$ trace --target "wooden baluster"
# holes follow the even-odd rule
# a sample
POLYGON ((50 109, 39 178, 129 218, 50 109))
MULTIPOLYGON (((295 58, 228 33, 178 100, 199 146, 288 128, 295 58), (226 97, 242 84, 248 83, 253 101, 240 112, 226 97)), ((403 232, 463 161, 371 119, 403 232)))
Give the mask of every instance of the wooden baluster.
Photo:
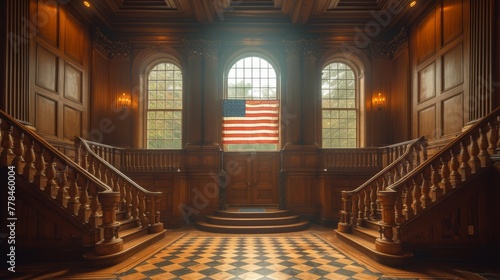
POLYGON ((133 188, 132 189, 132 218, 135 220, 139 219, 138 218, 138 210, 139 202, 138 195, 138 191, 135 187, 133 188))
POLYGON ((411 172, 414 168, 414 155, 416 152, 414 147, 411 147, 411 151, 410 151, 406 160, 407 160, 407 162, 406 171, 407 171, 405 175, 411 172))
POLYGON ((371 209, 370 219, 373 220, 377 219, 377 193, 378 191, 376 182, 374 182, 371 186, 370 196, 371 200, 370 210, 371 209))
MULTIPOLYGON (((90 172, 88 156, 88 153, 86 149, 83 149, 81 153, 81 161, 80 163, 81 167, 90 172)), ((91 174, 93 174, 92 171, 91 174)))
POLYGON ((404 217, 403 213, 404 209, 403 204, 403 188, 401 187, 397 189, 396 193, 395 212, 395 222, 398 224, 404 222, 404 217))
POLYGON ((396 224, 395 205, 397 197, 397 193, 392 191, 381 191, 378 195, 381 202, 382 219, 379 223, 381 228, 381 237, 377 238, 375 242, 375 249, 380 252, 388 254, 396 255, 400 253, 402 249, 401 245, 399 241, 394 240, 394 228, 398 225, 396 224))
POLYGON ((390 186, 393 184, 392 178, 393 180, 394 176, 393 178, 392 173, 393 169, 389 170, 388 170, 386 174, 387 178, 387 186, 385 186, 384 190, 385 190, 390 186))
POLYGON ((484 125, 484 126, 480 128, 479 149, 480 149, 478 157, 480 160, 482 168, 483 167, 487 165, 490 160, 490 154, 488 151, 489 144, 488 141, 488 129, 487 125, 484 125))
POLYGON ((461 181, 460 169, 460 164, 458 160, 460 147, 457 145, 452 148, 450 152, 451 153, 450 170, 451 168, 450 178, 450 182, 453 188, 457 187, 457 186, 461 181))
POLYGON ((99 207, 98 194, 98 186, 93 183, 91 183, 88 189, 89 189, 90 207, 90 213, 88 221, 89 225, 93 228, 96 228, 99 224, 99 216, 98 211, 99 207))
POLYGON ((160 221, 160 197, 156 196, 154 196, 153 198, 154 212, 153 210, 154 215, 152 217, 151 223, 149 229, 149 233, 155 233, 159 232, 163 230, 163 225, 160 221))
POLYGON ((145 194, 142 192, 141 191, 139 198, 139 218, 141 227, 144 228, 148 226, 148 220, 146 215, 145 194))
POLYGON ((126 203, 125 202, 126 207, 127 215, 128 218, 132 218, 132 186, 128 183, 126 183, 126 199, 125 197, 126 203))
POLYGON ((68 194, 66 189, 67 181, 67 167, 64 163, 59 163, 58 166, 59 166, 58 171, 59 169, 58 176, 58 190, 57 194, 56 199, 59 203, 61 205, 65 207, 67 206, 67 196, 68 194))
POLYGON ((488 123, 489 129, 488 141, 489 143, 488 151, 491 155, 496 154, 496 151, 500 144, 499 129, 499 123, 495 117, 491 122, 488 123))
POLYGON ((445 152, 441 158, 442 165, 441 172, 441 177, 442 179, 440 183, 443 195, 448 193, 451 190, 452 186, 450 180, 450 166, 449 168, 450 160, 450 154, 446 153, 445 152))
POLYGON ((11 165, 11 162, 14 156, 14 154, 12 150, 13 148, 12 129, 12 125, 8 122, 4 120, 2 120, 1 127, 0 125, 1 129, 2 138, 0 144, 2 148, 2 150, 0 154, 0 166, 7 166, 11 165))
POLYGON ((116 185, 116 179, 118 176, 117 174, 113 173, 111 169, 108 169, 109 177, 108 175, 109 181, 109 185, 112 189, 114 192, 118 192, 119 194, 119 190, 117 186, 116 185))
POLYGON ((68 172, 68 185, 69 183, 68 191, 69 199, 68 199, 66 208, 71 214, 76 215, 78 214, 78 202, 77 197, 78 193, 77 178, 77 174, 75 169, 70 167, 67 172, 68 172))
POLYGON ((442 197, 443 193, 442 189, 440 187, 439 183, 441 182, 440 173, 440 165, 439 161, 435 160, 431 165, 431 181, 430 196, 432 201, 434 202, 438 200, 442 197))
POLYGON ((100 172, 101 170, 101 176, 102 176, 101 180, 104 184, 109 186, 108 177, 108 170, 105 164, 104 163, 100 163, 101 165, 100 172))
POLYGON ((38 144, 36 144, 34 148, 35 154, 35 164, 36 174, 35 172, 33 183, 40 189, 42 189, 42 185, 44 181, 45 177, 45 160, 43 156, 44 151, 42 147, 38 144))
POLYGON ((94 173, 90 173, 92 174, 96 177, 101 181, 102 181, 102 176, 100 163, 96 157, 92 156, 92 165, 94 168, 95 172, 94 173))
POLYGON ((85 177, 80 174, 76 173, 77 175, 77 184, 80 189, 79 201, 80 205, 78 211, 78 216, 80 220, 80 221, 85 222, 87 221, 87 212, 89 208, 88 205, 89 200, 88 191, 89 185, 88 187, 88 182, 85 177))
POLYGON ((338 228, 339 232, 348 233, 352 233, 351 214, 352 212, 348 212, 350 211, 352 206, 351 204, 357 204, 351 200, 352 198, 349 194, 344 191, 341 192, 342 196, 342 209, 340 215, 340 221, 338 225, 338 228))
POLYGON ((126 191, 124 186, 125 184, 120 177, 117 178, 117 182, 116 184, 118 188, 120 193, 120 197, 119 210, 124 211, 126 211, 126 209, 125 205, 126 201, 125 197, 126 195, 126 191))
POLYGON ((397 163, 394 167, 394 174, 393 183, 394 183, 398 182, 401 177, 400 173, 401 163, 397 163))
POLYGON ((14 157, 11 164, 15 167, 17 173, 22 174, 25 162, 25 161, 23 157, 25 151, 23 143, 24 139, 24 133, 18 129, 14 129, 13 133, 14 139, 14 157))
POLYGON ((150 214, 149 218, 150 224, 150 228, 152 227, 155 221, 156 217, 155 218, 156 213, 156 209, 155 196, 151 196, 150 205, 150 210, 149 214, 150 214))
POLYGON ((463 181, 464 181, 470 177, 471 172, 471 168, 469 164, 468 165, 469 155, 468 148, 469 140, 465 139, 461 141, 460 163, 460 172, 462 180, 463 181))
POLYGON ((369 186, 363 190, 364 194, 364 213, 363 218, 365 219, 369 219, 370 218, 371 208, 371 203, 370 198, 371 200, 370 192, 370 188, 369 186))
POLYGON ((364 191, 362 190, 358 192, 358 201, 357 199, 358 205, 358 209, 356 223, 358 227, 361 227, 363 222, 364 210, 364 191))
POLYGON ((46 168, 45 172, 46 180, 46 184, 44 190, 45 193, 51 197, 52 197, 53 188, 57 187, 57 185, 54 180, 56 176, 55 163, 55 158, 49 152, 45 152, 47 153, 44 153, 47 160, 46 168))
POLYGON ((75 160, 74 160, 77 165, 80 165, 81 161, 81 151, 82 143, 79 138, 76 138, 75 142, 74 140, 75 156, 75 160))
POLYGON ((416 215, 420 214, 423 210, 421 199, 421 195, 420 183, 418 180, 414 179, 412 179, 413 189, 413 200, 412 207, 413 205, 414 214, 416 215))
POLYGON ((422 185, 421 190, 422 194, 421 197, 422 207, 425 209, 430 206, 432 201, 430 195, 429 197, 430 186, 429 179, 430 181, 429 169, 425 168, 421 174, 422 178, 422 185))
POLYGON ((33 181, 35 168, 34 166, 35 156, 33 140, 29 137, 25 137, 24 142, 25 142, 26 150, 24 158, 25 160, 25 165, 23 171, 23 177, 30 182, 33 181))
POLYGON ((407 182, 405 185, 405 189, 406 193, 405 195, 404 212, 405 219, 408 220, 412 219, 414 216, 414 212, 412 206, 413 200, 414 202, 413 194, 413 190, 411 182, 407 182))
POLYGON ((479 131, 475 131, 471 133, 470 138, 470 158, 468 162, 469 165, 471 170, 471 173, 475 173, 480 169, 481 163, 481 162, 478 156, 479 152, 479 146, 478 142, 479 136, 479 131))

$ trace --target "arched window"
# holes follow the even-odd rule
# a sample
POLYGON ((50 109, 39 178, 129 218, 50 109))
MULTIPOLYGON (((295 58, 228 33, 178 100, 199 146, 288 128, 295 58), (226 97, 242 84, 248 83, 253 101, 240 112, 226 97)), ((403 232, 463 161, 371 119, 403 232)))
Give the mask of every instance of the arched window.
POLYGON ((262 150, 274 151, 278 149, 279 139, 279 110, 278 87, 278 79, 277 74, 273 66, 265 59, 258 56, 249 56, 240 59, 231 66, 227 74, 227 89, 223 104, 223 117, 222 142, 226 150, 240 150, 253 151, 262 150))
POLYGON ((356 78, 355 73, 349 65, 341 62, 334 62, 329 64, 323 69, 322 76, 322 86, 321 90, 322 94, 322 148, 355 148, 358 144, 358 132, 357 93, 356 78))
POLYGON ((182 74, 180 69, 175 64, 163 62, 156 65, 148 74, 147 78, 146 123, 146 147, 149 149, 182 149, 182 143, 181 139, 182 135, 182 74))

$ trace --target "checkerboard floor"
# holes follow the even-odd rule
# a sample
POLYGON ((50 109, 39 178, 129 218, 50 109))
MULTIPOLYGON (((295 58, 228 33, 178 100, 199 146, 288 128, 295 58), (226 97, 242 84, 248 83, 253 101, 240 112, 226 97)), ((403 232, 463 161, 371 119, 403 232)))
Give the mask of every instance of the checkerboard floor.
POLYGON ((381 274, 373 271, 351 259, 337 250, 315 233, 290 234, 267 236, 207 236, 189 232, 148 259, 129 270, 115 275, 120 279, 220 279, 365 279, 379 279, 381 274))

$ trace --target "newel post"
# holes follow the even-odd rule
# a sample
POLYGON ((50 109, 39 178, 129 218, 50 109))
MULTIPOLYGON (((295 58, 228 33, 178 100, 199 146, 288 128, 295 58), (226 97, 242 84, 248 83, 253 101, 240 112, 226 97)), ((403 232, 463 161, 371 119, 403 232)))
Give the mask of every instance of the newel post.
POLYGON ((117 205, 120 200, 120 193, 116 192, 102 192, 98 194, 100 203, 101 203, 103 219, 102 225, 100 227, 104 229, 104 239, 96 243, 95 247, 95 251, 96 255, 108 255, 113 254, 119 252, 123 250, 123 241, 118 235, 118 228, 120 223, 116 221, 116 209, 117 205))
POLYGON ((348 193, 344 191, 342 191, 342 210, 340 214, 340 221, 338 224, 338 231, 340 232, 347 233, 351 233, 352 231, 352 226, 351 217, 352 213, 350 212, 352 208, 351 204, 352 204, 351 198, 351 194, 348 193))
POLYGON ((394 228, 397 226, 395 216, 395 206, 397 198, 398 193, 394 191, 380 191, 378 194, 382 212, 382 219, 379 223, 381 236, 375 240, 375 247, 377 251, 388 254, 396 255, 401 252, 402 248, 400 241, 394 239, 394 228))

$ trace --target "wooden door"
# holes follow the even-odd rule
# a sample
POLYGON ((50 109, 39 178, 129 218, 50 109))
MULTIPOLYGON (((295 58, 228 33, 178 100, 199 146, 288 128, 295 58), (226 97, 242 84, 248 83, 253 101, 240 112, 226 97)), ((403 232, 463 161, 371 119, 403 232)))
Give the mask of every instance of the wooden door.
POLYGON ((228 184, 226 194, 228 204, 243 204, 247 205, 258 204, 278 204, 278 164, 279 154, 272 152, 257 152, 255 153, 225 153, 224 158, 225 168, 229 176, 228 184))

